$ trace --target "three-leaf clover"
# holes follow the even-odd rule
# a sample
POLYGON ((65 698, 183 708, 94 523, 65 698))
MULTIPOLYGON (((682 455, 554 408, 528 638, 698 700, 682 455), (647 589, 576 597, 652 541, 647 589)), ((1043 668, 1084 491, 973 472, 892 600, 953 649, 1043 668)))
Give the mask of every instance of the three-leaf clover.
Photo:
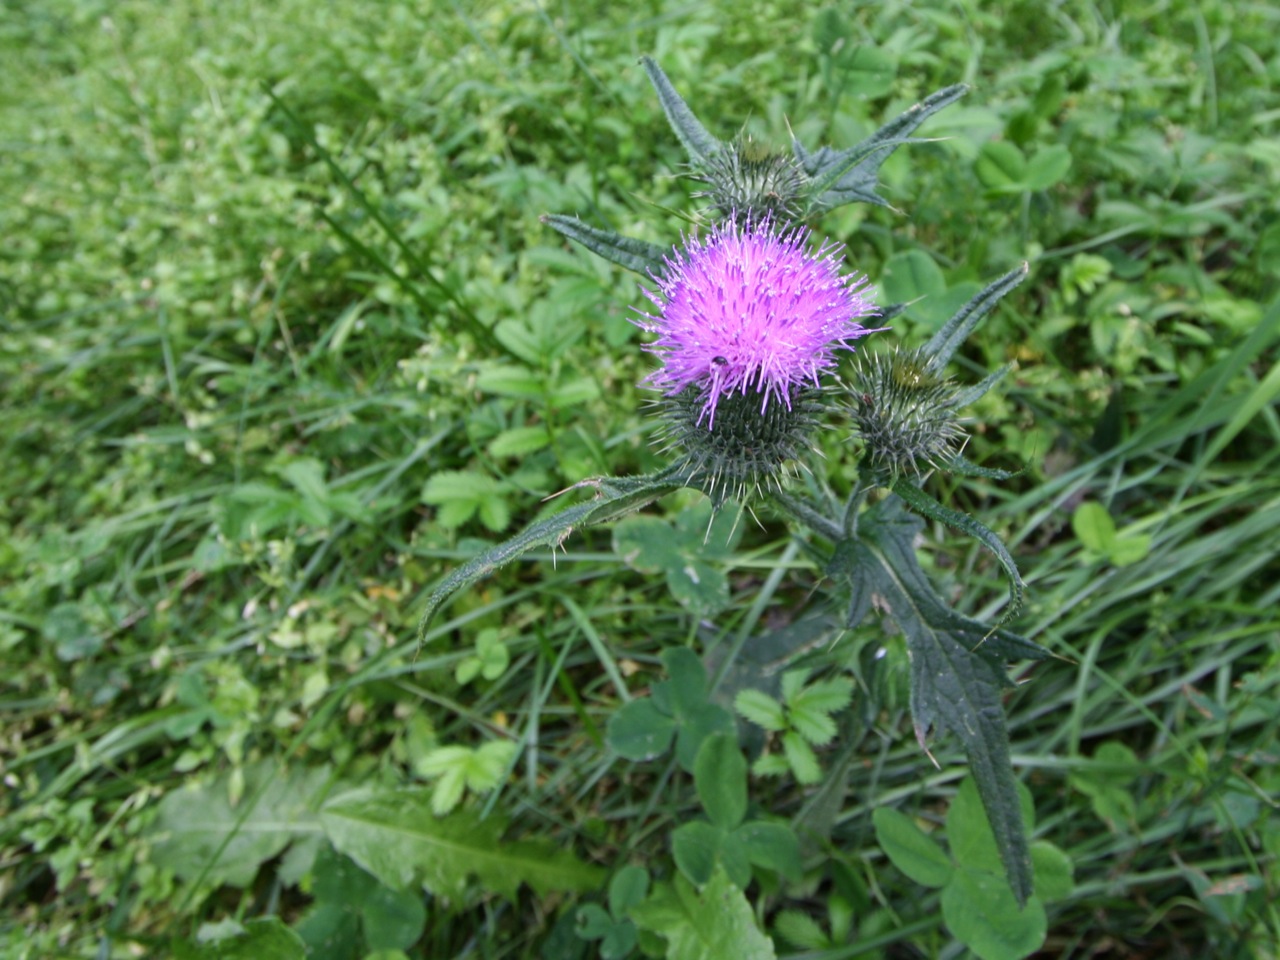
POLYGON ((732 714, 722 706, 709 702, 706 670, 696 654, 686 647, 664 649, 661 658, 671 679, 654 684, 649 698, 632 700, 615 713, 608 723, 607 740, 611 747, 626 759, 637 761, 651 759, 665 753, 675 740, 677 760, 682 768, 691 772, 699 749, 706 737, 716 732, 734 734, 735 726, 732 714))
POLYGON ((673 856, 680 871, 699 887, 709 881, 719 865, 734 885, 744 889, 750 881, 752 865, 776 871, 789 879, 799 881, 801 870, 799 844, 795 833, 784 824, 755 820, 744 822, 747 810, 747 765, 733 734, 717 733, 706 738, 698 751, 693 770, 696 791, 709 819, 684 823, 672 833, 673 856))
POLYGON ((415 764, 415 772, 424 778, 437 780, 432 792, 431 805, 433 813, 440 817, 457 807, 466 789, 480 794, 491 790, 501 782, 517 749, 516 744, 506 740, 496 740, 475 749, 462 746, 447 746, 434 749, 415 764))
POLYGON ((577 934, 581 939, 601 941, 599 953, 602 960, 617 960, 628 955, 636 945, 638 937, 635 923, 628 917, 628 911, 643 901, 648 893, 650 880, 648 872, 642 867, 630 865, 619 871, 610 882, 608 893, 608 910, 598 904, 590 903, 583 905, 577 912, 577 934))
POLYGON ((782 702, 759 690, 742 690, 735 699, 734 706, 739 714, 771 733, 779 735, 782 748, 782 754, 763 754, 751 768, 756 775, 780 775, 790 771, 800 784, 812 784, 821 780, 821 767, 812 747, 826 745, 834 738, 837 728, 831 716, 848 706, 852 698, 853 682, 845 677, 828 678, 807 684, 810 670, 801 669, 784 672, 781 681, 782 702))
POLYGON ((729 582, 722 568, 737 542, 740 532, 736 514, 731 510, 722 510, 712 515, 711 501, 705 500, 679 514, 673 523, 649 516, 630 517, 617 524, 613 536, 614 551, 632 568, 642 573, 663 574, 671 592, 685 608, 700 614, 715 613, 729 603, 729 582))
MULTIPOLYGON (((1068 897, 1072 888, 1072 862, 1061 849, 1043 840, 1030 845, 1030 854, 1035 890, 1022 909, 1006 881, 1001 856, 973 779, 967 777, 960 787, 945 819, 950 856, 907 815, 887 807, 878 808, 872 816, 878 842, 892 863, 911 879, 925 886, 943 889, 941 899, 943 918, 952 934, 983 960, 1020 960, 1041 948, 1048 928, 1044 902, 1068 897)), ((1025 823, 1033 824, 1033 811, 1029 791, 1019 782, 1018 791, 1025 823)))
POLYGON ((464 658, 455 668, 455 678, 459 684, 466 685, 480 675, 487 680, 493 680, 501 676, 510 664, 510 654, 497 628, 485 628, 478 633, 475 643, 475 654, 464 658))

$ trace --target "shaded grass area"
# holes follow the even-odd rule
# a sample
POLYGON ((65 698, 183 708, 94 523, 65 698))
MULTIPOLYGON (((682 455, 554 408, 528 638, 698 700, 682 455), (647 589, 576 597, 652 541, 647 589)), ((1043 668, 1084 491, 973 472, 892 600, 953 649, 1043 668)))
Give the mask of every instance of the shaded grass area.
MULTIPOLYGON (((893 340, 914 346, 982 281, 1028 258, 1033 276, 970 344, 959 375, 1016 360, 1009 385, 976 407, 969 459, 1027 468, 1014 482, 935 489, 1014 543, 1032 600, 1019 628, 1065 659, 1036 666, 1009 700, 1016 766, 1035 797, 1039 832, 1071 854, 1077 889, 1050 912, 1049 955, 1251 956, 1275 947, 1277 592, 1279 257, 1275 13, 1230 5, 885 5, 853 14, 707 5, 624 10, 575 5, 58 2, 11 4, 0 37, 13 68, 0 100, 5 249, 0 255, 0 439, 8 465, 0 507, 0 708, 4 717, 0 927, 12 956, 127 956, 191 937, 202 923, 274 913, 298 929, 319 903, 304 855, 270 852, 242 883, 210 873, 213 852, 156 853, 163 799, 189 781, 242 801, 263 759, 330 773, 336 785, 438 783, 423 765, 435 749, 506 741, 518 746, 489 786, 465 800, 610 870, 630 861, 670 873, 669 831, 700 811, 688 777, 673 764, 622 762, 602 739, 610 715, 661 677, 659 650, 688 643, 719 667, 800 649, 805 665, 853 671, 860 691, 825 762, 831 788, 764 781, 752 797, 810 838, 804 883, 752 891, 768 931, 783 908, 802 910, 830 934, 837 901, 856 916, 849 942, 808 946, 807 957, 958 955, 929 894, 887 865, 871 833, 870 810, 890 802, 937 824, 963 771, 943 740, 935 772, 909 733, 904 649, 876 623, 845 634, 812 594, 819 577, 778 522, 747 528, 729 564, 732 603, 710 620, 677 605, 660 581, 631 572, 600 531, 568 541, 555 563, 520 564, 455 602, 419 651, 409 641, 420 592, 485 542, 552 509, 541 499, 586 477, 656 468, 637 383, 649 368, 626 308, 642 301, 633 279, 566 248, 537 218, 558 211, 666 246, 677 241, 691 203, 674 142, 635 58, 652 53, 726 138, 742 127, 760 141, 853 143, 929 91, 963 79, 976 90, 921 132, 946 139, 903 148, 883 169, 892 209, 845 208, 817 225, 896 300, 929 295, 894 325, 893 340), (1123 567, 1085 546, 1070 521, 1084 501, 1103 503, 1124 538, 1151 538, 1138 561, 1123 567), (490 628, 510 656, 499 674, 460 684, 454 673, 490 628), (1027 163, 1064 149, 1071 167, 1044 190, 1025 187, 1007 144, 1027 163), (437 477, 451 472, 469 495, 443 496, 437 477)), ((431 897, 411 956, 579 956, 570 895, 490 896, 476 886, 461 898, 431 897)), ((981 550, 931 528, 923 559, 960 608, 990 616, 1004 600, 998 572, 981 550)), ((853 484, 846 439, 836 430, 822 440, 834 489, 853 484)))

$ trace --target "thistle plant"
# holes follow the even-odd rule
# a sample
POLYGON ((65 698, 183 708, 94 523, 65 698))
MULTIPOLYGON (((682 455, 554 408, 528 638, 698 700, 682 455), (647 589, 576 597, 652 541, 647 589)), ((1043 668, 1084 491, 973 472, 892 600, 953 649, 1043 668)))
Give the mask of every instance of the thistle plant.
MULTIPOLYGON (((875 606, 904 633, 911 658, 911 708, 917 737, 925 753, 931 732, 955 734, 966 753, 1014 899, 1023 907, 1033 900, 1033 874, 1001 706, 1008 660, 1043 659, 1048 652, 1003 626, 1021 604, 1023 584, 1008 550, 981 521, 946 507, 921 488, 930 473, 943 471, 1003 480, 1008 475, 972 464, 963 456, 965 409, 1002 379, 1005 367, 968 386, 950 379, 945 368, 963 341, 1028 271, 1024 263, 991 283, 919 349, 866 352, 865 345, 902 307, 875 304, 867 277, 845 265, 842 245, 815 237, 807 222, 847 202, 887 205, 876 191, 878 167, 928 118, 965 94, 963 85, 938 91, 853 148, 810 150, 794 139, 788 153, 774 153, 743 137, 723 142, 707 131, 655 62, 645 57, 644 65, 676 135, 689 155, 687 174, 698 183, 705 223, 668 249, 557 214, 543 221, 590 251, 639 274, 650 306, 633 317, 658 365, 644 383, 655 390, 660 441, 672 457, 668 466, 651 476, 588 480, 596 495, 532 526, 449 575, 429 597, 418 637, 446 598, 537 545, 558 545, 578 527, 615 520, 683 486, 702 490, 722 510, 730 500, 777 512, 810 532, 806 546, 835 589, 848 628, 857 627, 875 606), (1009 578, 1010 601, 1001 623, 985 624, 955 611, 937 592, 917 562, 915 542, 924 516, 974 537, 990 550, 1009 578), (837 496, 814 463, 813 436, 818 429, 844 429, 858 478, 850 495, 837 496), (834 377, 843 357, 857 353, 846 381, 834 377)), ((622 755, 639 760, 667 749, 680 723, 682 765, 692 765, 699 726, 678 709, 633 699, 610 724, 611 742, 622 755)), ((743 701, 749 706, 777 702, 763 695, 743 701)), ((727 718, 706 726, 723 738, 727 718)), ((781 713, 777 729, 791 730, 781 713)))

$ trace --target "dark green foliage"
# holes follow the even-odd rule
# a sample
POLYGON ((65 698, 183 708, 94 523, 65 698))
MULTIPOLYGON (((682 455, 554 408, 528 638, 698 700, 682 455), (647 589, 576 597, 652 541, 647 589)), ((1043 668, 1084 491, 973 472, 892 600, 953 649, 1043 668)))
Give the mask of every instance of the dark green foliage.
MULTIPOLYGON (((906 867, 876 839, 886 805, 917 826, 955 875, 961 826, 979 824, 957 737, 934 738, 935 774, 913 738, 906 680, 917 667, 873 583, 858 581, 840 609, 814 609, 825 566, 821 533, 794 538, 763 511, 715 567, 728 591, 714 622, 671 598, 662 575, 629 568, 597 525, 643 503, 667 528, 697 498, 657 483, 542 499, 591 478, 658 475, 637 385, 651 368, 627 309, 644 303, 635 285, 707 205, 639 56, 650 52, 714 138, 798 159, 806 181, 883 200, 810 210, 815 231, 846 243, 850 269, 870 275, 891 318, 879 349, 921 347, 991 279, 1027 260, 1028 275, 948 358, 968 409, 962 469, 925 479, 920 492, 998 535, 1028 584, 1017 631, 985 632, 1007 606, 1007 575, 989 549, 934 519, 912 529, 919 571, 947 600, 935 647, 987 674, 1013 743, 1013 776, 1034 798, 1028 850, 1053 955, 1259 956, 1277 951, 1278 572, 1280 270, 1274 16, 1264 3, 950 4, 654 6, 480 3, 16 0, 0 26, 6 81, 0 93, 0 445, 6 461, 0 509, 0 955, 18 957, 298 957, 327 930, 362 956, 380 946, 420 957, 717 956, 952 955, 956 892, 1001 897, 997 860, 974 851, 969 888, 906 867), (729 712, 741 688, 757 689, 783 706, 782 674, 858 680, 831 742, 812 748, 820 783, 748 772, 744 818, 794 833, 804 853, 802 882, 755 864, 745 893, 721 869, 699 890, 676 867, 670 838, 684 823, 712 821, 696 781, 698 747, 735 732, 749 767, 784 753, 781 737, 729 712), (500 764, 443 819, 431 812, 440 758, 489 746, 500 764), (611 263, 586 255, 539 219, 551 213, 597 238, 636 237, 611 263), (458 859, 430 894, 421 885, 448 830, 489 854, 458 859), (457 680, 493 630, 510 657, 505 672, 457 680), (980 657, 1026 657, 1025 637, 1065 659, 996 670, 980 657), (533 525, 527 553, 494 551, 492 528, 533 525), (1046 839, 1075 864, 1075 888, 1038 889, 1055 867, 1046 839), (663 652, 687 649, 699 665, 678 681, 663 652), (954 102, 911 127, 934 90, 954 102), (426 603, 441 608, 417 645, 414 627, 426 603), (1009 367, 1000 389, 980 395, 985 373, 1009 367)), ((847 428, 815 435, 826 461, 792 487, 798 498, 847 497, 855 486, 847 428)))

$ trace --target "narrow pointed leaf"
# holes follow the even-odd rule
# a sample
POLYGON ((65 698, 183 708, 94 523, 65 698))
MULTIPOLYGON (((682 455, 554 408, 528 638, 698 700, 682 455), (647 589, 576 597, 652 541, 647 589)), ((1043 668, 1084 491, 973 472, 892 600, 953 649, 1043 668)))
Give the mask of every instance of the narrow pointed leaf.
POLYGON ((1008 684, 1000 659, 1015 650, 1018 656, 1048 656, 1047 651, 1006 631, 992 630, 953 612, 940 600, 917 561, 913 541, 923 522, 906 511, 900 498, 892 496, 864 514, 860 524, 861 538, 839 556, 840 567, 829 572, 844 579, 867 578, 906 637, 911 655, 911 708, 917 736, 923 746, 930 729, 950 730, 963 744, 1011 888, 1019 903, 1025 903, 1034 890, 1030 855, 1013 771, 1001 697, 1008 684))
POLYGON ((417 635, 420 645, 432 618, 444 602, 457 591, 471 585, 534 548, 548 545, 559 546, 575 528, 614 520, 642 507, 681 486, 679 469, 670 469, 639 478, 605 478, 590 482, 598 491, 595 499, 569 508, 528 527, 514 537, 474 558, 448 575, 430 594, 419 620, 417 635))
POLYGON ((656 245, 592 227, 576 218, 555 214, 543 215, 541 220, 565 236, 605 259, 647 277, 652 277, 664 272, 664 250, 656 245))
POLYGON ((803 170, 814 180, 824 182, 832 170, 842 170, 841 174, 813 197, 811 212, 816 213, 852 202, 863 202, 884 206, 889 206, 876 192, 879 169, 899 145, 915 141, 909 135, 932 115, 960 99, 970 88, 960 83, 938 91, 887 123, 869 138, 847 150, 838 152, 825 147, 811 154, 797 141, 793 141, 793 151, 803 170), (856 159, 850 166, 850 158, 856 159))
POLYGON ((946 507, 917 487, 909 479, 903 478, 897 481, 892 490, 914 510, 930 518, 944 523, 978 540, 994 554, 1009 578, 1010 606, 1001 620, 1007 620, 1022 607, 1024 596, 1024 584, 1013 559, 999 537, 982 523, 965 513, 946 507))
POLYGON ((958 455, 947 462, 945 469, 950 473, 962 476, 974 477, 1002 481, 1010 479, 1018 475, 1022 471, 1014 472, 993 468, 984 467, 973 463, 962 456, 958 455))
POLYGON ((604 883, 604 871, 579 861, 571 854, 543 841, 501 841, 506 822, 496 815, 483 819, 468 810, 437 818, 430 809, 430 791, 419 788, 363 791, 334 798, 321 810, 321 824, 334 846, 395 891, 419 882, 433 893, 458 902, 473 877, 487 889, 512 900, 524 882, 542 897, 553 891, 580 892, 599 888, 604 883))
POLYGON ((1004 377, 1012 368, 1013 364, 1005 364, 990 374, 978 383, 961 389, 955 397, 954 404, 958 409, 968 406, 982 397, 1004 377))
POLYGON ((657 94, 671 127, 694 162, 705 161, 725 145, 706 130, 677 92, 661 68, 652 58, 644 56, 641 61, 657 94))
POLYGON ((988 285, 938 330, 926 345, 925 352, 930 358, 929 365, 932 370, 941 371, 950 360, 958 348, 983 318, 992 310, 1002 297, 1022 282, 1029 272, 1029 266, 1025 261, 1019 267, 988 285))

